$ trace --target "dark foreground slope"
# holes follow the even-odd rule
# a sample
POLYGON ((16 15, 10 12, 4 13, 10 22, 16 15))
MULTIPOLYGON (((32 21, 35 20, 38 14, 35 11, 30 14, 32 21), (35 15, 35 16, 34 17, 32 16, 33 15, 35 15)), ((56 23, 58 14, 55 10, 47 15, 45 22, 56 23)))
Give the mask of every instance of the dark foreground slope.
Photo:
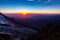
POLYGON ((33 34, 37 34, 37 31, 34 30, 27 27, 24 27, 19 25, 12 21, 10 21, 12 20, 2 14, 0 12, 0 40, 19 40, 23 39, 24 40, 29 39, 27 38, 33 35, 33 34))
POLYGON ((28 38, 30 39, 27 40, 60 40, 60 23, 54 23, 50 22, 49 24, 44 27, 44 28, 40 30, 38 35, 34 35, 28 38))

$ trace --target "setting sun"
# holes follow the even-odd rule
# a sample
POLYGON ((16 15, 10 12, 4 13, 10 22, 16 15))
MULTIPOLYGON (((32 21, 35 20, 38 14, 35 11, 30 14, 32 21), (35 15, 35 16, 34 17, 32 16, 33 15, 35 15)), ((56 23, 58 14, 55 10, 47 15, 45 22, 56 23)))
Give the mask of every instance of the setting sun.
POLYGON ((23 17, 27 17, 27 12, 21 12, 21 16, 23 17))
POLYGON ((26 12, 22 12, 23 15, 26 15, 28 13, 26 12))
POLYGON ((26 9, 22 9, 21 12, 22 15, 27 15, 28 10, 26 9))

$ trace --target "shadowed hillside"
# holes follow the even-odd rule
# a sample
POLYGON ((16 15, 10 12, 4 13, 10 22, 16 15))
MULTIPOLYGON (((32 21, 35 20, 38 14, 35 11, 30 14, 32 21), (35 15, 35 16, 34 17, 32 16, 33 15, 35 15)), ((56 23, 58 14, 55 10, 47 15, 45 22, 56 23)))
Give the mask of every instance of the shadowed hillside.
POLYGON ((35 35, 34 35, 27 40, 60 40, 60 23, 54 23, 50 22, 50 23, 45 26, 47 27, 44 27, 41 31, 40 29, 39 34, 35 35))
POLYGON ((29 39, 27 38, 34 34, 37 34, 38 32, 30 28, 23 26, 20 25, 15 23, 16 22, 12 21, 12 19, 7 17, 7 16, 4 15, 0 13, 0 40, 20 40, 24 39, 23 40, 29 39), (9 39, 9 38, 10 38, 11 39, 9 39))

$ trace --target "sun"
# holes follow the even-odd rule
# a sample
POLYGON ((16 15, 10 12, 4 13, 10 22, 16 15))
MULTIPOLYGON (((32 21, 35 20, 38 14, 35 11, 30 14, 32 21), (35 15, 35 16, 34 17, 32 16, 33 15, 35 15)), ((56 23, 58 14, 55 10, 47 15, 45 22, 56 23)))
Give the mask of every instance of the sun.
POLYGON ((28 13, 26 12, 21 12, 21 16, 23 17, 27 17, 28 15, 28 13))
POLYGON ((23 15, 27 15, 27 12, 22 12, 23 15))
POLYGON ((28 10, 26 9, 22 9, 21 12, 22 15, 25 16, 28 14, 28 10))
POLYGON ((26 17, 28 16, 27 12, 21 12, 21 17, 25 18, 26 17))

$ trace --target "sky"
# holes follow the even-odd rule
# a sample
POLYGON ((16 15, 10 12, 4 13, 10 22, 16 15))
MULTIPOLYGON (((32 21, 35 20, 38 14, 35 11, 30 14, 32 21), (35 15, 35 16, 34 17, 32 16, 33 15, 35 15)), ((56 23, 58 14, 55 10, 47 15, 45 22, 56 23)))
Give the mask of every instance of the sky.
POLYGON ((48 12, 51 13, 49 12, 53 13, 52 12, 56 13, 60 13, 60 0, 0 0, 0 12, 25 12, 23 11, 28 12, 42 12, 43 13, 48 12))

